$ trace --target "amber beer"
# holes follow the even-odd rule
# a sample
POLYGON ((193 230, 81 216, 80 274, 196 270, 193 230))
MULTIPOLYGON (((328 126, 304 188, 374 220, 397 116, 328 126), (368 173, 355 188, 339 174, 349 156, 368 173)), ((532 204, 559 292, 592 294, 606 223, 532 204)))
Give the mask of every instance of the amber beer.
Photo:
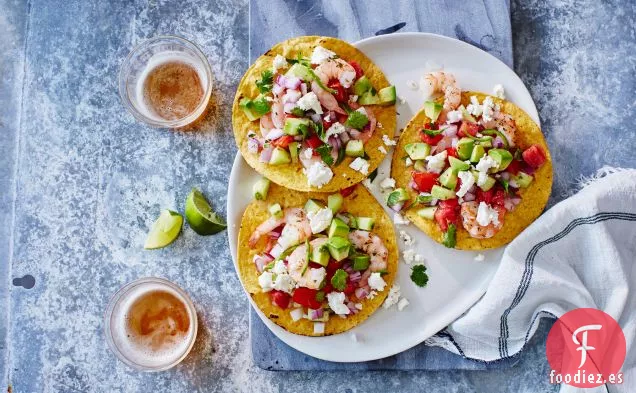
POLYGON ((197 319, 192 303, 186 294, 180 288, 166 280, 155 278, 146 278, 134 282, 121 289, 114 297, 109 306, 106 319, 106 332, 111 348, 120 359, 133 367, 144 370, 164 370, 178 364, 187 354, 193 345, 197 329, 197 319))

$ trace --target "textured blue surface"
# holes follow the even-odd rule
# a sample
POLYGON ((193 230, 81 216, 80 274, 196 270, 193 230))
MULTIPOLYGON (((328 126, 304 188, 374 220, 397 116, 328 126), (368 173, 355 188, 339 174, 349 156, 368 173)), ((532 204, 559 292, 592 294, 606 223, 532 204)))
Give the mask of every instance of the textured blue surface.
MULTIPOLYGON (((248 34, 249 4, 245 1, 88 1, 0 0, 0 70, 0 223, 0 274, 2 278, 0 334, 3 384, 12 385, 15 392, 293 392, 359 392, 416 391, 443 392, 550 391, 544 341, 546 329, 542 329, 523 352, 516 367, 487 371, 268 372, 253 365, 248 335, 248 304, 232 267, 225 233, 202 239, 188 230, 168 249, 150 253, 140 250, 147 228, 162 207, 182 208, 182 201, 192 186, 200 186, 223 211, 231 159, 236 151, 231 136, 229 103, 240 77, 248 65, 248 34), (184 133, 150 129, 135 122, 122 108, 115 88, 119 64, 136 42, 165 32, 181 35, 198 42, 211 61, 215 76, 214 107, 201 132, 184 133), (166 277, 188 289, 198 308, 202 330, 193 352, 184 363, 166 373, 143 374, 128 369, 109 352, 102 333, 102 313, 111 294, 124 283, 148 274, 166 277), (10 285, 13 279, 28 274, 36 278, 32 290, 10 285)), ((632 2, 515 1, 511 4, 515 68, 534 96, 554 158, 555 172, 554 202, 569 194, 580 175, 590 175, 603 165, 636 166, 632 150, 636 143, 634 102, 636 81, 635 11, 632 2)), ((396 0, 387 12, 413 13, 396 0)), ((325 15, 337 25, 337 15, 325 15)))

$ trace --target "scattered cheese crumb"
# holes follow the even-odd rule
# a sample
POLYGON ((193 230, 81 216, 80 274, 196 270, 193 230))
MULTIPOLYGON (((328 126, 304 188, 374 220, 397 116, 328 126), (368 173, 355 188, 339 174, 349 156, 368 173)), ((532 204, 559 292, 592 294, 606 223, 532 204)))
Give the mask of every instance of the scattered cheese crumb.
POLYGON ((411 222, 409 220, 400 214, 401 213, 396 212, 395 214, 394 212, 394 224, 399 225, 407 225, 411 222))
POLYGON ((383 304, 383 308, 387 309, 396 304, 397 304, 401 295, 400 288, 399 284, 394 284, 389 291, 389 293, 383 304))
POLYGON ((503 85, 499 84, 496 84, 493 89, 493 94, 497 97, 501 99, 505 99, 505 94, 503 85))
POLYGON ((385 147, 383 146, 378 146, 378 150, 383 154, 387 154, 388 153, 385 147))
POLYGON ((385 133, 382 137, 383 141, 386 146, 394 146, 398 143, 387 135, 385 133))
POLYGON ((480 262, 485 260, 485 256, 483 254, 479 254, 474 257, 474 260, 480 262))
POLYGON ((395 187, 395 185, 396 183, 394 179, 390 177, 383 179, 380 184, 380 187, 384 189, 396 188, 395 187))
POLYGON ((398 303, 397 305, 398 311, 402 311, 409 303, 409 301, 405 298, 401 298, 398 303))
POLYGON ((412 90, 418 90, 419 86, 417 82, 413 80, 409 80, 405 83, 407 83, 407 87, 412 90))
POLYGON ((407 157, 405 161, 405 166, 408 167, 412 165, 413 165, 413 160, 409 157, 407 157))
POLYGON ((363 175, 367 175, 368 173, 369 165, 368 161, 362 158, 358 157, 350 163, 349 167, 363 174, 363 175))
POLYGON ((402 230, 400 230, 399 233, 400 238, 404 243, 406 246, 414 244, 414 242, 412 238, 406 231, 402 230))

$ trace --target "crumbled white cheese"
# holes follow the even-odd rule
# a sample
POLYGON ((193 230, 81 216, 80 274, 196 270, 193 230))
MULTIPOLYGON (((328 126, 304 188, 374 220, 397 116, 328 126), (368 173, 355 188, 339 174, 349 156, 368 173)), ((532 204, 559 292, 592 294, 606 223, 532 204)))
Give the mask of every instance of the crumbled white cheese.
POLYGON ((408 307, 409 301, 405 298, 401 298, 398 303, 397 305, 398 311, 402 311, 407 305, 408 307))
POLYGON ((384 133, 382 137, 382 138, 385 145, 388 146, 394 146, 398 143, 397 142, 384 133))
POLYGON ((387 297, 384 302, 383 306, 386 310, 387 309, 396 304, 397 304, 401 295, 400 288, 399 284, 394 284, 389 291, 387 297))
POLYGON ((261 287, 263 292, 268 292, 272 290, 274 285, 273 280, 273 273, 266 271, 264 271, 258 278, 258 282, 260 287, 261 287))
POLYGON ((356 333, 350 333, 350 337, 353 342, 357 343, 358 341, 358 335, 357 337, 356 333))
POLYGON ((370 300, 376 297, 377 296, 377 292, 373 290, 367 295, 366 299, 369 299, 370 300))
POLYGON ((355 303, 354 306, 356 309, 361 310, 363 309, 363 305, 360 303, 355 303))
POLYGON ((458 177, 461 181, 460 189, 456 193, 457 197, 462 197, 474 186, 475 180, 473 174, 469 171, 461 171, 458 173, 458 177))
POLYGON ((280 274, 276 276, 276 278, 273 287, 274 289, 288 293, 292 292, 296 285, 296 283, 293 279, 289 274, 280 274))
POLYGON ((317 114, 322 114, 323 112, 319 100, 314 92, 310 92, 300 98, 296 103, 299 108, 305 111, 312 110, 317 114))
POLYGON ((360 157, 356 157, 350 164, 349 167, 363 174, 364 175, 368 175, 369 165, 368 161, 360 157))
POLYGON ((326 271, 324 267, 320 267, 322 268, 311 268, 309 269, 308 280, 309 282, 307 283, 308 287, 313 288, 318 288, 324 280, 326 276, 326 271))
POLYGON ((410 264, 414 262, 423 262, 424 260, 423 256, 419 254, 416 253, 414 249, 408 249, 403 251, 403 257, 404 261, 406 264, 410 264))
POLYGON ((427 171, 438 174, 442 172, 446 163, 447 155, 446 149, 443 151, 435 155, 428 156, 424 159, 427 161, 427 171))
POLYGON ((337 315, 347 315, 351 312, 348 307, 344 304, 345 298, 345 294, 342 292, 332 292, 327 294, 327 298, 329 306, 337 315))
POLYGON ((376 128, 383 129, 383 126, 381 122, 377 122, 376 126, 378 127, 376 128))
POLYGON ((283 69, 288 67, 288 63, 285 57, 279 54, 277 54, 274 59, 273 62, 273 72, 276 73, 279 69, 283 69))
POLYGON ((290 311, 290 315, 293 321, 296 322, 303 318, 303 309, 301 308, 294 308, 294 309, 290 311))
POLYGON ((384 290, 386 283, 379 272, 375 272, 370 275, 368 279, 368 283, 371 289, 373 290, 380 291, 384 290))
POLYGON ((301 153, 305 159, 310 160, 313 156, 313 149, 311 148, 307 148, 301 153))
POLYGON ((471 96, 470 98, 471 102, 466 108, 468 112, 472 115, 477 117, 482 115, 482 107, 479 102, 478 98, 475 96, 471 96))
POLYGON ((312 233, 316 234, 321 232, 328 228, 333 218, 333 213, 331 209, 327 207, 328 208, 323 208, 316 211, 312 211, 307 214, 312 233))
POLYGON ((378 146, 378 150, 383 154, 387 154, 388 153, 385 147, 383 146, 378 146))
POLYGON ((494 209, 489 205, 482 201, 479 205, 477 212, 476 220, 480 226, 486 226, 493 222, 494 226, 499 224, 498 211, 494 209))
POLYGON ((325 330, 325 323, 323 322, 314 322, 313 326, 314 328, 313 333, 316 334, 324 334, 325 330))
POLYGON ((258 153, 259 144, 257 140, 253 138, 249 138, 247 144, 247 146, 248 152, 253 153, 258 153))
POLYGON ((335 122, 330 126, 325 135, 324 140, 324 142, 328 140, 330 136, 335 135, 342 134, 340 133, 346 132, 346 129, 344 125, 343 125, 339 122, 335 122))
POLYGON ((502 84, 496 84, 493 89, 493 94, 497 97, 501 99, 505 99, 505 95, 504 88, 502 84))
POLYGON ((357 73, 353 70, 346 70, 348 71, 343 71, 339 77, 339 81, 341 85, 345 88, 349 88, 352 84, 355 79, 357 73))
POLYGON ((493 120, 493 118, 495 110, 495 105, 493 101, 491 96, 487 96, 484 100, 483 102, 482 109, 482 119, 484 122, 488 122, 493 120))
POLYGON ((411 236, 405 231, 404 230, 400 230, 399 233, 400 238, 404 243, 406 246, 415 244, 411 236))
POLYGON ((447 114, 447 123, 456 123, 462 121, 463 117, 463 115, 462 111, 458 110, 453 110, 455 111, 449 111, 447 114))
POLYGON ((272 273, 278 274, 282 274, 287 273, 287 268, 283 260, 279 260, 275 262, 274 266, 271 270, 272 273))
POLYGON ((484 254, 479 254, 474 257, 474 260, 480 262, 485 260, 485 258, 484 254))
POLYGON ((320 161, 316 161, 308 168, 304 171, 306 175, 308 180, 308 184, 315 187, 320 188, 329 182, 333 178, 333 173, 327 165, 320 161))
POLYGON ((394 218, 393 220, 395 225, 408 225, 410 222, 407 218, 403 216, 398 212, 394 213, 394 218))
POLYGON ((371 188, 372 184, 370 179, 369 178, 365 178, 362 182, 363 185, 367 188, 371 188))
POLYGON ((409 157, 408 156, 405 160, 405 166, 408 167, 412 165, 413 165, 413 160, 409 157))
POLYGON ((412 90, 418 90, 419 88, 419 86, 417 82, 413 80, 408 80, 406 83, 408 88, 412 90))
POLYGON ((311 56, 311 60, 310 60, 312 64, 320 64, 329 59, 332 58, 336 57, 336 53, 325 48, 321 46, 317 46, 314 50, 311 56))
POLYGON ((400 96, 398 96, 399 101, 401 105, 404 105, 406 103, 406 99, 404 97, 400 96))
POLYGON ((381 181, 380 186, 381 188, 386 189, 395 188, 395 183, 396 185, 395 179, 391 178, 392 177, 387 177, 381 181))
POLYGON ((493 158, 488 155, 484 155, 480 160, 475 167, 479 174, 477 181, 477 186, 482 186, 486 183, 488 176, 488 169, 493 168, 499 167, 497 163, 493 158))
POLYGON ((302 95, 302 94, 299 90, 288 89, 282 98, 283 103, 294 103, 298 101, 302 95))

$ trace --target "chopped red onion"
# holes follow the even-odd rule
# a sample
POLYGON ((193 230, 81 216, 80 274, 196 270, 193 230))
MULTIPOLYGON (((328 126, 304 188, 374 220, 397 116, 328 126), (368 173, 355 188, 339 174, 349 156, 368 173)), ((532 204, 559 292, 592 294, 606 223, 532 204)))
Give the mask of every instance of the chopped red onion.
POLYGON ((282 86, 285 86, 287 79, 283 74, 278 74, 275 80, 275 84, 282 86))
POLYGON ((280 237, 281 233, 281 231, 277 229, 275 230, 270 231, 268 235, 272 238, 277 239, 280 237))
POLYGON ((347 306, 351 312, 351 313, 356 314, 359 310, 355 307, 355 303, 354 303, 350 301, 347 304, 347 306))
POLYGON ((340 134, 339 135, 342 143, 345 144, 350 140, 348 133, 344 132, 340 134))
POLYGON ((296 77, 287 77, 285 80, 284 86, 289 89, 297 89, 301 86, 302 80, 296 77))
POLYGON ((476 197, 475 194, 468 192, 464 195, 463 200, 466 202, 474 201, 476 197))
POLYGON ((395 205, 391 206, 392 207, 390 208, 396 212, 402 211, 401 210, 404 204, 404 202, 400 202, 395 205))
POLYGON ((284 87, 278 84, 274 84, 272 88, 272 93, 276 96, 280 96, 281 92, 282 94, 284 90, 284 87))
POLYGON ((510 197, 504 199, 504 206, 506 210, 510 211, 514 210, 517 205, 521 202, 521 198, 517 197, 510 197))
POLYGON ((355 283, 360 281, 361 277, 361 272, 359 271, 352 271, 348 277, 350 281, 355 283))
POLYGON ((283 103, 295 103, 298 101, 301 96, 301 92, 297 90, 287 90, 283 97, 283 103))
POLYGON ((501 174, 500 172, 500 177, 505 180, 506 180, 506 181, 510 179, 510 174, 507 172, 502 172, 501 174))
POLYGON ((444 136, 451 137, 455 137, 457 134, 458 129, 456 125, 449 125, 445 128, 444 128, 442 133, 444 136))
POLYGON ((502 139, 498 136, 494 139, 493 144, 496 148, 500 148, 504 147, 504 144, 502 139))
POLYGON ((257 153, 260 147, 260 143, 259 143, 258 139, 251 137, 248 140, 248 145, 247 145, 249 153, 257 153))
POLYGON ((416 183, 411 179, 408 184, 410 188, 415 190, 418 191, 418 187, 416 183))
POLYGON ((260 162, 267 163, 270 161, 272 155, 273 149, 272 147, 267 147, 269 148, 264 148, 261 152, 259 160, 260 162))
POLYGON ((263 254, 265 255, 257 256, 254 260, 254 262, 259 273, 263 273, 264 267, 272 261, 274 260, 274 258, 267 254, 263 254))
POLYGON ((347 132, 349 132, 349 136, 353 139, 358 140, 361 138, 362 133, 360 131, 353 129, 351 129, 347 132))
POLYGON ((296 103, 294 102, 288 102, 284 104, 284 112, 287 113, 292 113, 293 109, 296 107, 296 103))
POLYGON ((314 113, 310 115, 310 117, 314 123, 316 123, 320 124, 322 122, 322 118, 321 115, 314 113))
POLYGON ((454 149, 457 146, 458 142, 459 139, 455 137, 454 138, 453 137, 451 141, 451 145, 454 149))
POLYGON ((268 140, 274 140, 284 135, 284 131, 280 129, 275 128, 271 130, 270 130, 267 135, 266 138, 268 140))
POLYGON ((355 290, 355 294, 356 298, 361 299, 365 299, 368 295, 369 293, 366 287, 360 287, 355 290))
POLYGON ((317 320, 322 318, 323 316, 323 309, 321 308, 317 308, 319 309, 308 309, 308 319, 311 320, 317 320))
POLYGON ((300 87, 302 95, 306 95, 308 92, 307 85, 305 83, 301 83, 300 87))

